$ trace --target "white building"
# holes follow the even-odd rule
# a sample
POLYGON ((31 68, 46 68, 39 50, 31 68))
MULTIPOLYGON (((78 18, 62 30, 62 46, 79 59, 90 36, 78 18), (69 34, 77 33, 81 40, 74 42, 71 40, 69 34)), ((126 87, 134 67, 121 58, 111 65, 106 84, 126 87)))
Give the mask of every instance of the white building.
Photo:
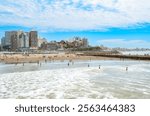
POLYGON ((88 39, 84 38, 82 39, 83 43, 83 47, 86 48, 89 46, 88 39))
POLYGON ((18 49, 22 51, 25 51, 29 49, 29 36, 28 32, 24 32, 20 33, 17 34, 19 34, 18 43, 18 49))
POLYGON ((47 43, 47 40, 45 38, 41 39, 43 38, 38 38, 38 47, 40 48, 43 43, 47 43))
POLYGON ((26 33, 22 33, 20 38, 18 39, 20 39, 19 43, 20 41, 20 46, 21 48, 25 48, 29 47, 29 35, 28 37, 26 33))
POLYGON ((1 42, 1 48, 2 50, 5 45, 5 37, 2 37, 1 42))

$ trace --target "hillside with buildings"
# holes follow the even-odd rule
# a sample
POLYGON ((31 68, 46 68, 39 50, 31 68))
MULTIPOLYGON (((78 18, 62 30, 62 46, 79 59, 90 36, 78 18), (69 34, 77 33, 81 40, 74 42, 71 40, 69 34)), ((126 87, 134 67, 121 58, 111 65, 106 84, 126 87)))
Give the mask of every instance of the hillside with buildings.
POLYGON ((102 45, 100 46, 90 46, 87 38, 82 38, 77 36, 72 38, 68 40, 55 41, 49 41, 45 38, 41 38, 38 33, 38 31, 34 31, 26 32, 22 31, 18 30, 20 31, 6 31, 4 37, 1 38, 1 42, 0 51, 19 52, 24 52, 43 53, 49 53, 55 51, 77 52, 81 52, 87 55, 94 54, 120 54, 127 51, 137 51, 135 52, 143 51, 147 51, 150 49, 138 48, 133 49, 125 48, 109 48, 102 45))
POLYGON ((63 50, 69 50, 79 48, 88 48, 89 44, 88 43, 88 39, 85 38, 75 37, 70 40, 66 41, 67 40, 62 40, 58 42, 56 41, 52 41, 48 42, 47 39, 43 38, 41 38, 38 36, 38 32, 36 31, 25 32, 23 31, 7 31, 6 30, 5 35, 1 40, 1 50, 6 51, 20 52, 29 51, 35 51, 39 50, 44 51, 63 50))

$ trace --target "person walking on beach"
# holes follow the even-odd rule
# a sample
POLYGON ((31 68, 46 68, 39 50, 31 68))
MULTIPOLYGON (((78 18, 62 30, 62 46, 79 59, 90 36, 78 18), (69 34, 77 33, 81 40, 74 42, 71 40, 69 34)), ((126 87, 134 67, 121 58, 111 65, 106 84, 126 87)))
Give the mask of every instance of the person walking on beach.
POLYGON ((88 66, 89 67, 90 67, 89 63, 88 66))

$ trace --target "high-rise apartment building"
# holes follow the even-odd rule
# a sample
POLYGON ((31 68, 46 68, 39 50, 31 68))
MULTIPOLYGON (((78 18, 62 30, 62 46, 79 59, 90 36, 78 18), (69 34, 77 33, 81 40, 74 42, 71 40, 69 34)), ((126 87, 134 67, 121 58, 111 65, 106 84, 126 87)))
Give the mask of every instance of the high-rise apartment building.
POLYGON ((12 33, 11 36, 11 51, 19 51, 17 50, 22 51, 27 50, 29 47, 29 34, 22 31, 12 31, 14 32, 10 32, 12 33))
POLYGON ((18 47, 23 48, 28 48, 29 46, 29 38, 28 33, 23 33, 25 32, 21 33, 19 40, 20 46, 18 47))
POLYGON ((5 35, 3 42, 3 48, 8 49, 8 50, 11 49, 11 36, 16 32, 14 31, 7 31, 6 30, 5 35))
POLYGON ((6 46, 10 46, 11 44, 11 37, 13 33, 13 31, 6 31, 5 34, 5 44, 6 46))
POLYGON ((18 47, 18 42, 17 31, 14 31, 11 36, 10 39, 11 37, 11 51, 17 51, 18 47))
POLYGON ((5 45, 5 37, 2 37, 1 40, 1 48, 2 50, 5 45))
POLYGON ((2 46, 4 49, 5 50, 20 51, 28 50, 29 48, 33 49, 38 48, 38 32, 36 31, 27 32, 19 31, 6 31, 5 34, 5 38, 4 36, 1 40, 2 46))
POLYGON ((30 31, 29 34, 29 46, 32 48, 37 48, 38 46, 38 32, 36 31, 30 31))

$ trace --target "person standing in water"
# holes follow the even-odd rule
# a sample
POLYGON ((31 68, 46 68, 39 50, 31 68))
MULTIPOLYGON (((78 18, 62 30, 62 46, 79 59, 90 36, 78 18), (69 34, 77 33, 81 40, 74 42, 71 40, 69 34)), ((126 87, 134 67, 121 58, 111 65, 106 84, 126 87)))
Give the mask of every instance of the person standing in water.
POLYGON ((39 59, 37 62, 38 66, 40 62, 39 63, 39 59))
POLYGON ((68 65, 69 67, 69 63, 68 61, 68 65))
POLYGON ((45 63, 47 63, 47 60, 45 58, 45 63))
POLYGON ((99 70, 101 68, 100 64, 99 66, 99 70))
POLYGON ((128 67, 126 67, 126 71, 128 71, 128 67))

